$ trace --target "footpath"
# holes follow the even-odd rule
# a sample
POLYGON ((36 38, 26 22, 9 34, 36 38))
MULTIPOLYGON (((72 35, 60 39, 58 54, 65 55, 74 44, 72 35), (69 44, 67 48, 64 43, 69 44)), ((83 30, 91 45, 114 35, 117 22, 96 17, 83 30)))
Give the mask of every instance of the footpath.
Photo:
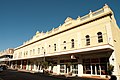
POLYGON ((57 78, 64 80, 110 80, 107 78, 103 78, 96 76, 90 76, 92 77, 85 76, 81 77, 77 76, 63 75, 59 75, 52 73, 44 73, 33 71, 25 70, 21 69, 17 69, 17 71, 22 72, 32 73, 32 74, 36 75, 40 75, 49 76, 57 78))

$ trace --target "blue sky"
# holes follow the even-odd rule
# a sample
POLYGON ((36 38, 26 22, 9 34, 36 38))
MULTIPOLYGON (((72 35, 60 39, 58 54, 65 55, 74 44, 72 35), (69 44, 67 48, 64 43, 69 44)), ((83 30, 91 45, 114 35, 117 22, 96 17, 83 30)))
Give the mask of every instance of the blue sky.
POLYGON ((118 25, 120 26, 120 4, 119 6, 120 0, 0 0, 0 51, 9 48, 14 48, 18 46, 22 45, 23 42, 28 40, 32 38, 36 32, 36 31, 40 31, 46 32, 47 30, 50 31, 53 27, 55 28, 64 23, 64 21, 68 16, 73 18, 75 19, 79 16, 83 16, 89 13, 90 10, 94 11, 99 9, 103 7, 105 5, 103 4, 108 4, 114 12, 118 25))

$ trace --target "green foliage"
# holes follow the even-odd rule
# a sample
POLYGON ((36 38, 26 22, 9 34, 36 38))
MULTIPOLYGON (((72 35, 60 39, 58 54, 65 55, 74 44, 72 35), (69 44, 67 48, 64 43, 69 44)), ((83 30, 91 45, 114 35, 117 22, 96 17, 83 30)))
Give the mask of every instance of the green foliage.
POLYGON ((42 68, 47 69, 50 65, 53 69, 53 65, 54 66, 52 62, 50 62, 44 61, 46 62, 41 62, 42 68))
POLYGON ((43 62, 42 63, 42 67, 45 69, 49 68, 47 67, 49 66, 47 61, 43 62))
POLYGON ((107 70, 108 74, 108 75, 112 75, 113 69, 114 71, 114 66, 113 65, 109 65, 108 68, 108 72, 107 70))
POLYGON ((49 66, 53 66, 53 62, 52 64, 50 61, 49 66))

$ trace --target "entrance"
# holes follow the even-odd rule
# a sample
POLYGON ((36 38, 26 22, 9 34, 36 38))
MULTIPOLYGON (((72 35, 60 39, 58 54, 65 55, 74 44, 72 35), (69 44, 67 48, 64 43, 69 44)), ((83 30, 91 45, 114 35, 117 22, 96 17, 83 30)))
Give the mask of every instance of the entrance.
POLYGON ((97 75, 101 74, 100 73, 100 64, 92 64, 92 74, 97 75))
POLYGON ((64 73, 63 74, 67 73, 68 74, 69 73, 78 74, 78 60, 76 59, 71 59, 69 60, 60 60, 60 73, 64 73))
POLYGON ((72 72, 74 74, 78 74, 78 64, 70 64, 72 65, 68 64, 60 64, 60 73, 67 73, 67 74, 72 72))
POLYGON ((68 63, 66 66, 66 73, 69 73, 71 71, 70 66, 68 63))

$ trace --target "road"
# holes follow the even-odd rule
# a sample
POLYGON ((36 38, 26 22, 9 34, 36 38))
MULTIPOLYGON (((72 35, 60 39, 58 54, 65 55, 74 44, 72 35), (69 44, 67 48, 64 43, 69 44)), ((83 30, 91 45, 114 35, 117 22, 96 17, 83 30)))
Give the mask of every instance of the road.
POLYGON ((15 70, 5 70, 7 71, 0 72, 0 80, 99 80, 97 79, 87 79, 89 78, 85 79, 87 78, 83 78, 73 77, 67 78, 64 76, 50 76, 45 74, 39 73, 33 73, 35 74, 26 72, 22 72, 15 70))
POLYGON ((61 79, 49 76, 42 74, 35 74, 31 73, 21 72, 14 70, 5 70, 7 71, 0 72, 0 78, 3 80, 63 80, 61 79))

